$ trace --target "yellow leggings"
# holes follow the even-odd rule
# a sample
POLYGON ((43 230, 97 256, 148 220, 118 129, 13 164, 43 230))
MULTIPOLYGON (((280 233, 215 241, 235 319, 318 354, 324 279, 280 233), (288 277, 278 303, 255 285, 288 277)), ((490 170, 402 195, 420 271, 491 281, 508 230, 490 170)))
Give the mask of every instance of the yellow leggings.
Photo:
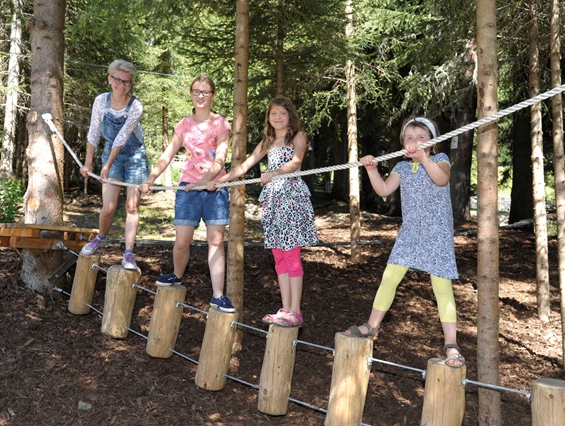
MULTIPOLYGON (((388 263, 383 274, 382 280, 375 297, 373 305, 374 309, 385 312, 389 310, 393 302, 398 285, 408 270, 408 267, 388 263)), ((437 301, 439 314, 441 322, 445 322, 449 323, 457 321, 456 308, 452 287, 452 281, 448 279, 438 277, 430 274, 433 290, 437 301)))

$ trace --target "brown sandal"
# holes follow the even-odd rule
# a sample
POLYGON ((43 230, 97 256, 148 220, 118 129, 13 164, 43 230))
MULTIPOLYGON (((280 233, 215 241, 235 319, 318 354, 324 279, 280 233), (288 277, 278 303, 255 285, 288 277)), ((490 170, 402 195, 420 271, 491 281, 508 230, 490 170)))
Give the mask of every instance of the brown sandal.
POLYGON ((458 353, 452 353, 446 357, 445 364, 446 365, 452 368, 462 368, 465 364, 465 358, 461 355, 461 351, 458 345, 454 344, 447 344, 443 346, 443 351, 447 354, 447 349, 456 349, 458 353), (453 363, 460 363, 459 365, 453 363))
POLYGON ((348 335, 355 337, 359 337, 370 338, 376 340, 381 327, 379 326, 374 328, 368 323, 364 323, 360 326, 363 326, 367 328, 367 333, 363 333, 359 328, 359 326, 351 326, 344 334, 348 335), (349 333, 346 332, 349 331, 349 333))

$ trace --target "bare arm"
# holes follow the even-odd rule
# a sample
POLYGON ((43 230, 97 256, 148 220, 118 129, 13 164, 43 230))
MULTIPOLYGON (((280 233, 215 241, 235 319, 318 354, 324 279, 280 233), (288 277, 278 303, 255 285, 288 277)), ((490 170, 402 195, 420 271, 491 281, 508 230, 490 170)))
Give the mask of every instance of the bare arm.
POLYGON ((272 180, 272 177, 291 173, 299 169, 301 165, 306 151, 307 141, 306 136, 302 131, 295 136, 293 140, 294 146, 294 151, 293 158, 287 163, 282 166, 278 169, 273 172, 269 172, 261 174, 261 184, 264 185, 272 180))
POLYGON ((149 193, 150 191, 149 187, 153 185, 155 181, 163 172, 168 166, 176 154, 180 149, 182 145, 182 142, 179 136, 175 133, 170 143, 159 159, 154 165, 150 174, 146 181, 140 185, 141 192, 145 193, 149 193))
POLYGON ((449 182, 450 176, 450 164, 446 161, 441 161, 437 163, 432 160, 429 156, 425 156, 421 162, 426 171, 434 183, 439 186, 444 186, 449 182))
POLYGON ((243 175, 252 167, 258 162, 265 156, 265 152, 262 152, 262 142, 257 145, 257 146, 252 153, 248 156, 246 160, 237 166, 231 169, 229 173, 228 173, 217 180, 206 184, 209 191, 214 190, 216 183, 223 183, 227 182, 232 181, 243 175))
POLYGON ((377 163, 373 162, 374 157, 370 155, 360 158, 360 162, 365 166, 372 186, 375 191, 379 196, 384 197, 389 195, 396 191, 400 185, 400 177, 397 173, 393 173, 385 180, 383 180, 378 171, 377 167, 377 163))

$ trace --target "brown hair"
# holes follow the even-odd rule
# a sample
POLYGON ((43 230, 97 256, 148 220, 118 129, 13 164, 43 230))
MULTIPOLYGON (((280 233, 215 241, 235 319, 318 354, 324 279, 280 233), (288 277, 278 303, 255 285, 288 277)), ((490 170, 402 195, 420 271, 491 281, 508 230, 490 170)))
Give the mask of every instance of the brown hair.
POLYGON ((197 77, 193 80, 190 87, 190 91, 192 91, 194 85, 199 82, 206 83, 211 87, 211 93, 215 93, 216 89, 215 84, 211 77, 206 74, 203 73, 197 77))
POLYGON ((273 99, 269 105, 265 118, 264 135, 262 142, 262 151, 267 152, 272 145, 276 137, 276 133, 269 121, 269 115, 274 105, 284 108, 288 113, 289 118, 288 129, 285 138, 285 146, 293 146, 293 140, 296 135, 304 129, 295 107, 289 99, 283 96, 278 96, 273 99))
MULTIPOLYGON (((423 129, 427 131, 431 139, 433 139, 434 135, 432 131, 424 121, 431 123, 435 127, 435 131, 438 137, 440 135, 439 128, 435 121, 426 117, 411 117, 404 120, 401 126, 400 141, 401 144, 404 148, 404 144, 405 130, 409 127, 413 127, 423 129), (420 122, 419 119, 424 119, 420 122)), ((438 147, 438 143, 432 146, 432 152, 436 154, 436 148, 438 147)))

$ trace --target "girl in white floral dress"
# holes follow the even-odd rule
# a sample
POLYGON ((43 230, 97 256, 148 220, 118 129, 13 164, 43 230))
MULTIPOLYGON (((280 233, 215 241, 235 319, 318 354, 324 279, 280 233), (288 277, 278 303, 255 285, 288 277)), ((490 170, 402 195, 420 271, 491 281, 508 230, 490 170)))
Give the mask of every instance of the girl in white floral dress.
POLYGON ((264 232, 265 248, 272 249, 282 298, 282 308, 275 314, 269 314, 264 317, 263 321, 289 327, 302 326, 303 316, 300 308, 303 282, 303 270, 300 254, 301 247, 316 245, 318 241, 315 225, 314 211, 310 199, 311 194, 303 180, 299 177, 272 179, 276 176, 290 173, 299 170, 306 150, 307 139, 294 106, 289 99, 279 96, 270 103, 265 119, 264 138, 249 157, 244 162, 216 181, 207 183, 208 190, 212 190, 216 183, 231 181, 244 174, 267 154, 268 158, 268 170, 260 176, 263 189, 259 198, 263 205, 262 218, 264 232))
POLYGON ((375 192, 381 196, 390 195, 400 187, 401 193, 403 223, 399 232, 376 295, 369 320, 360 326, 353 326, 344 332, 351 336, 376 338, 385 315, 392 304, 397 287, 409 268, 428 272, 431 277, 432 287, 437 301, 439 314, 444 334, 444 351, 447 356, 446 365, 453 367, 462 367, 465 361, 456 342, 456 309, 451 280, 458 278, 453 241, 453 220, 449 186, 450 166, 448 157, 443 153, 430 156, 431 147, 418 150, 420 145, 439 135, 437 125, 427 118, 418 117, 406 121, 403 125, 400 140, 407 152, 406 157, 410 160, 398 162, 387 179, 383 180, 378 171, 372 156, 365 156, 360 161, 365 167, 375 192))

